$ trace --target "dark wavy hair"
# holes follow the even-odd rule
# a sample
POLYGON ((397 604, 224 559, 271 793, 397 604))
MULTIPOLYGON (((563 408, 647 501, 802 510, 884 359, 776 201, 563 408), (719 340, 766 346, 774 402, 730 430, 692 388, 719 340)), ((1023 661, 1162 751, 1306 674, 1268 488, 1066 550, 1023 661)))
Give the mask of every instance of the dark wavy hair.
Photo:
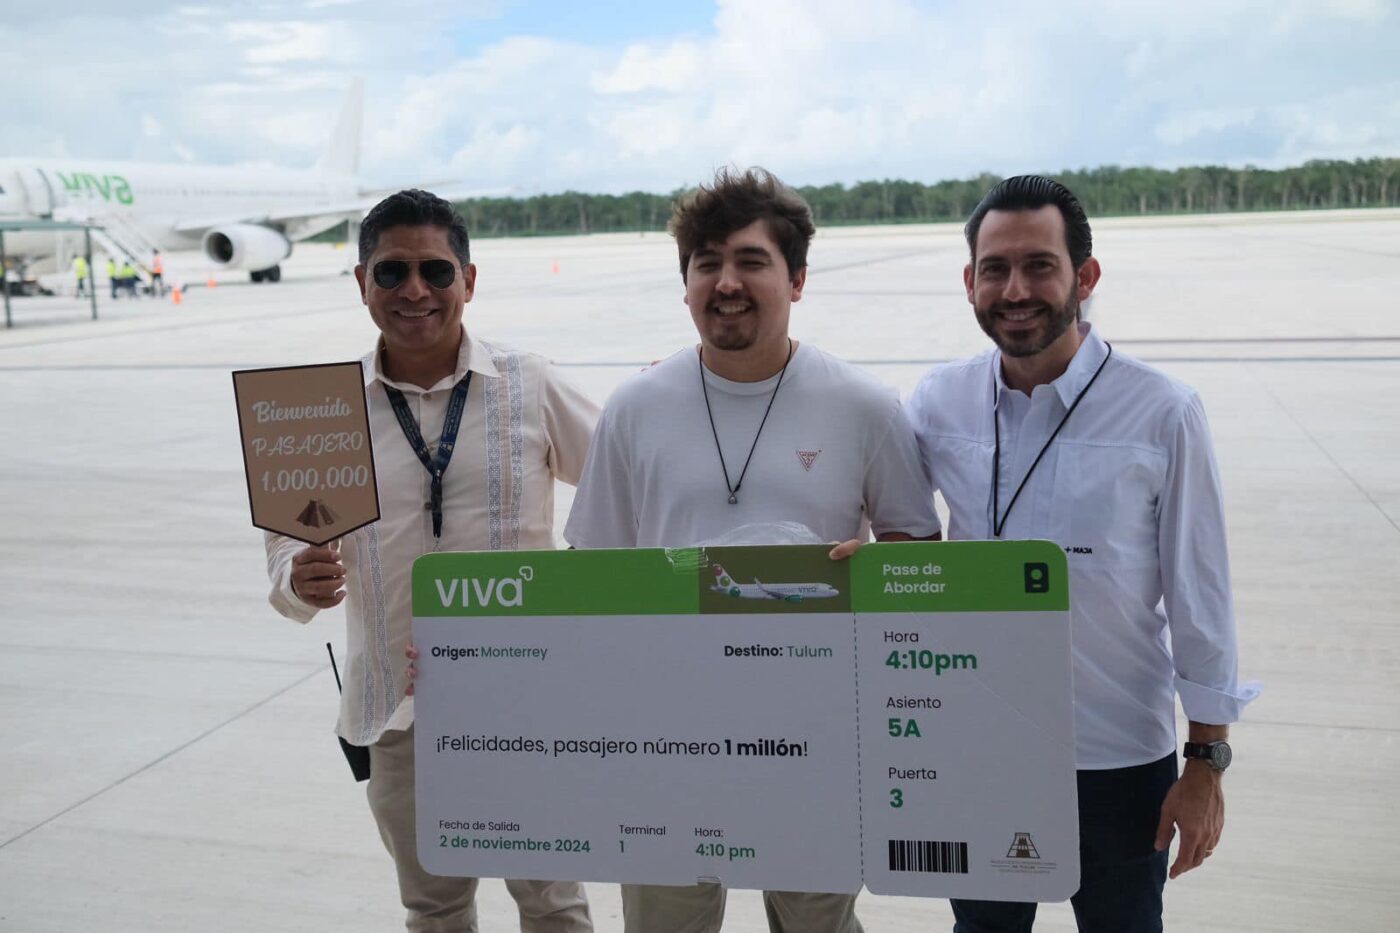
POLYGON ((708 244, 722 242, 731 234, 762 218, 786 260, 790 277, 806 267, 808 247, 816 231, 810 207, 802 197, 765 169, 754 167, 743 171, 726 168, 719 170, 710 186, 704 185, 678 199, 667 228, 677 241, 681 276, 686 279, 690 255, 708 244))

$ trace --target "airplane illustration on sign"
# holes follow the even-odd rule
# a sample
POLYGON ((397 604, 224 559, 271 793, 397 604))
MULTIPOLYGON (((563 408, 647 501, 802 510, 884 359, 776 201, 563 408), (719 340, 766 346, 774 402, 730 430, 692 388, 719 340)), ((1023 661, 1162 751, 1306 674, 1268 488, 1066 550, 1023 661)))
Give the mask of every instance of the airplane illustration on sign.
POLYGON ((752 584, 737 584, 719 563, 714 564, 715 581, 709 590, 736 598, 749 599, 770 599, 791 602, 799 602, 809 599, 833 598, 839 595, 839 590, 827 583, 763 583, 756 579, 752 584))

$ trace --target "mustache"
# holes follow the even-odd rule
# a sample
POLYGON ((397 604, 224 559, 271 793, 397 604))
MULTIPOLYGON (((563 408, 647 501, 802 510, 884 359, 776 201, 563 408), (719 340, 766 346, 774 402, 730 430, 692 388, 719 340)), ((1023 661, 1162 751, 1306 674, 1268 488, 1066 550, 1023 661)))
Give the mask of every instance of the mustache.
POLYGON ((990 313, 1003 313, 1007 312, 1040 310, 1049 307, 1046 302, 1031 299, 1018 301, 998 301, 989 308, 990 313))

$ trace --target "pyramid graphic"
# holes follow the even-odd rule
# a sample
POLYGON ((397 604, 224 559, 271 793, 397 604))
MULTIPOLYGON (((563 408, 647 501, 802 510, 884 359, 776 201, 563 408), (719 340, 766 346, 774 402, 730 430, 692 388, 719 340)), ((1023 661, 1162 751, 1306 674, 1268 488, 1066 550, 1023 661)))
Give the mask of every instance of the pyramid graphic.
POLYGON ((805 471, 810 472, 815 461, 822 451, 820 448, 816 450, 800 450, 796 452, 799 459, 803 466, 805 471))
POLYGON ((1007 853, 1007 858, 1031 859, 1039 859, 1040 857, 1035 847, 1030 834, 1023 832, 1017 832, 1007 853))
POLYGON ((339 519, 334 512, 319 499, 311 499, 297 517, 298 522, 308 527, 322 527, 332 525, 339 519))

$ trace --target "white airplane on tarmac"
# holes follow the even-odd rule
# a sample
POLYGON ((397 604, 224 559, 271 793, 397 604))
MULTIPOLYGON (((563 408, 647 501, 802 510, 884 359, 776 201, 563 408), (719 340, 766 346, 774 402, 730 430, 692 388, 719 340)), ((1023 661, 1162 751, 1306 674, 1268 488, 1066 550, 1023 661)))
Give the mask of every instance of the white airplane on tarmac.
MULTIPOLYGON (((149 264, 153 250, 201 249, 213 266, 226 270, 247 270, 253 282, 280 280, 280 263, 290 255, 293 244, 350 220, 353 241, 360 218, 388 191, 363 189, 356 178, 363 107, 363 83, 353 81, 323 157, 311 171, 108 161, 0 158, 0 221, 62 221, 92 224, 95 244, 113 258, 127 257, 139 266, 149 264)), ((45 263, 60 251, 54 231, 30 230, 5 233, 5 252, 22 267, 45 263)))
POLYGON ((829 584, 817 582, 765 584, 755 579, 753 584, 737 584, 720 564, 716 563, 714 567, 715 583, 710 587, 711 591, 737 598, 752 599, 768 599, 792 602, 800 602, 809 599, 833 598, 839 595, 839 590, 829 584))

